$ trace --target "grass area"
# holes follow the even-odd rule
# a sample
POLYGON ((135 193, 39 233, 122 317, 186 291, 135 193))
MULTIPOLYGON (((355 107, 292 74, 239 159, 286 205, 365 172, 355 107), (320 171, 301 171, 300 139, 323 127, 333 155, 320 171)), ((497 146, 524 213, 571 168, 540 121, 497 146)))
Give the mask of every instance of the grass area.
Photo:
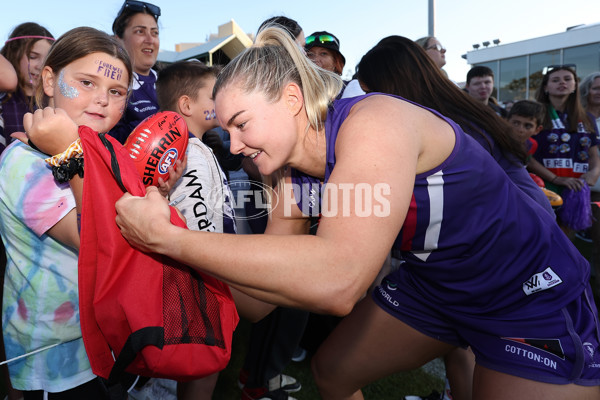
MULTIPOLYGON (((443 391, 444 382, 437 377, 431 375, 419 369, 413 371, 395 374, 365 387, 363 391, 366 400, 398 400, 407 395, 420 395, 424 396, 430 394, 432 390, 443 391)), ((250 324, 242 319, 234 335, 232 358, 227 368, 221 372, 213 398, 217 400, 240 400, 241 392, 237 385, 238 375, 243 363, 247 348, 250 324)), ((308 357, 300 363, 291 362, 283 373, 294 377, 302 383, 302 390, 291 395, 298 400, 312 400, 320 398, 310 370, 310 361, 308 357)))

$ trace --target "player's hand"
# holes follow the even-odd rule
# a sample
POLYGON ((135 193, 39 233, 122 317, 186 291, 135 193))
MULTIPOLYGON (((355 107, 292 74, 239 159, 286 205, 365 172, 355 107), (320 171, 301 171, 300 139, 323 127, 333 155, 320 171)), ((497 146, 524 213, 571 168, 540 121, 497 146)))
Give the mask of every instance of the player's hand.
POLYGON ((156 187, 150 186, 147 190, 145 197, 136 197, 126 192, 115 204, 117 213, 116 222, 123 236, 132 246, 136 247, 145 252, 153 252, 162 253, 162 245, 168 246, 167 240, 162 240, 169 227, 173 227, 170 221, 171 212, 166 199, 161 195, 156 187))

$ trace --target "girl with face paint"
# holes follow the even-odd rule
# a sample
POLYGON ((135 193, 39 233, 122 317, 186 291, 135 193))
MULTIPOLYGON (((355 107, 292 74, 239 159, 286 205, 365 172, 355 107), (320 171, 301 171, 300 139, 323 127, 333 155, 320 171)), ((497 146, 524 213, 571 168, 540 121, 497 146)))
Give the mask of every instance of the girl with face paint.
POLYGON ((132 68, 127 53, 117 41, 105 33, 88 27, 73 29, 58 39, 49 52, 44 65, 35 68, 40 80, 36 93, 37 110, 24 116, 24 128, 30 134, 45 132, 59 132, 54 140, 37 139, 43 153, 17 141, 6 148, 0 161, 0 234, 6 248, 7 258, 3 304, 3 333, 12 387, 23 391, 24 399, 52 398, 57 399, 69 398, 104 399, 107 395, 91 370, 82 340, 79 322, 78 282, 79 212, 83 179, 76 174, 69 182, 58 183, 45 160, 49 154, 57 154, 78 137, 78 125, 85 125, 98 132, 107 132, 117 123, 122 114, 131 82, 132 68))
POLYGON ((4 121, 4 131, 0 138, 0 153, 11 141, 10 134, 19 131, 23 131, 23 117, 26 112, 30 112, 35 109, 32 99, 35 88, 39 82, 41 69, 45 58, 54 40, 49 31, 44 27, 32 22, 26 22, 16 27, 6 41, 0 53, 12 66, 12 70, 3 69, 2 73, 8 75, 11 79, 17 78, 17 85, 5 88, 6 92, 0 93, 0 110, 1 116, 4 121))

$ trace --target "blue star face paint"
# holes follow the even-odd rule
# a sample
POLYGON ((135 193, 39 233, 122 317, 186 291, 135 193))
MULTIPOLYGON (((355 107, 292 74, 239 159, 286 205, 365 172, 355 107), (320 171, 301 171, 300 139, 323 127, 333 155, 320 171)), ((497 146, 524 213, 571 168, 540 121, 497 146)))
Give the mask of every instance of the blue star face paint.
POLYGON ((58 86, 61 94, 65 97, 71 99, 77 98, 79 95, 79 93, 76 88, 73 87, 67 84, 64 80, 64 68, 60 73, 59 75, 58 86))

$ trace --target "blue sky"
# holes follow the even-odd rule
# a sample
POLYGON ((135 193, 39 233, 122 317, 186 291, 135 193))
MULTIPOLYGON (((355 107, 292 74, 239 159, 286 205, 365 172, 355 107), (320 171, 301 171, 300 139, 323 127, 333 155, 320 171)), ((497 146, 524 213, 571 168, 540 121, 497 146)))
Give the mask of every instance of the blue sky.
MULTIPOLYGON (((277 15, 285 15, 298 21, 307 35, 315 31, 326 30, 336 35, 341 40, 341 50, 346 58, 346 73, 350 73, 362 55, 387 35, 402 35, 414 40, 428 34, 428 0, 420 0, 338 1, 334 0, 314 2, 309 1, 255 0, 200 1, 196 0, 154 0, 163 10, 158 26, 161 30, 161 49, 174 51, 175 43, 205 41, 209 33, 217 33, 218 26, 232 19, 246 32, 253 34, 264 19, 277 15)), ((564 31, 567 27, 600 22, 600 1, 588 0, 547 0, 543 2, 528 0, 435 0, 435 34, 448 50, 446 54, 447 64, 445 68, 452 80, 463 81, 469 66, 461 55, 472 49, 472 44, 499 38, 503 44, 564 31)), ((35 21, 46 27, 57 37, 73 27, 85 25, 108 31, 124 0, 106 0, 95 2, 84 0, 29 0, 25 2, 4 0, 0 11, 0 40, 5 40, 14 26, 26 21, 35 21)))

